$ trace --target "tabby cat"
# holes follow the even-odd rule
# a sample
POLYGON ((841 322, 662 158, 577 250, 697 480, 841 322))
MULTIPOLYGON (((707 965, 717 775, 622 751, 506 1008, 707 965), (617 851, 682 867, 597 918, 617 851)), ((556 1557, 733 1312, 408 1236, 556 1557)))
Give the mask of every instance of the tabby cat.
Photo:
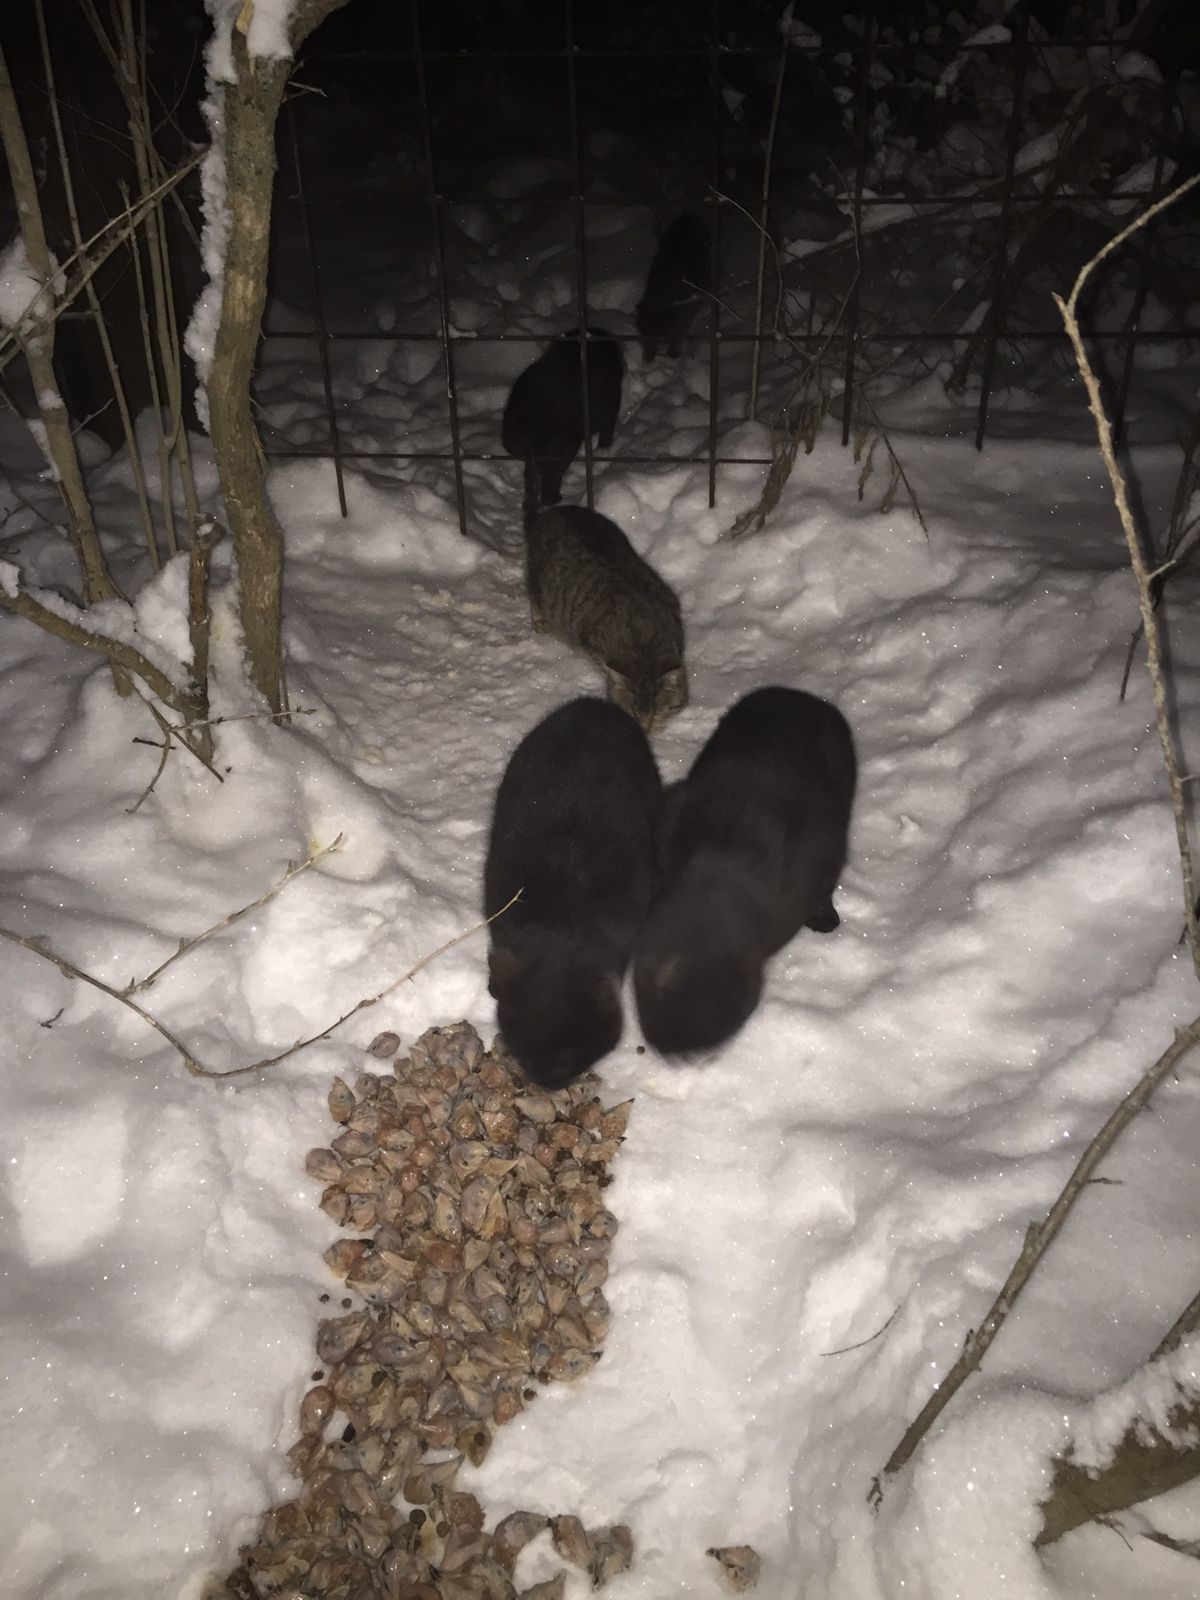
POLYGON ((739 1030, 757 1008, 763 990, 766 962, 804 927, 826 934, 840 926, 833 898, 846 859, 847 837, 856 784, 857 762, 852 732, 837 707, 811 694, 784 687, 766 687, 744 697, 725 714, 684 780, 667 791, 660 861, 660 887, 634 956, 634 984, 644 1038, 660 1054, 675 1055, 715 1049, 739 1030))
POLYGON ((604 670, 610 700, 634 717, 649 734, 686 705, 688 696, 684 654, 684 635, 678 597, 656 571, 638 555, 622 531, 609 519, 584 507, 560 506, 540 512, 526 528, 525 573, 534 631, 551 633, 595 660, 604 670))

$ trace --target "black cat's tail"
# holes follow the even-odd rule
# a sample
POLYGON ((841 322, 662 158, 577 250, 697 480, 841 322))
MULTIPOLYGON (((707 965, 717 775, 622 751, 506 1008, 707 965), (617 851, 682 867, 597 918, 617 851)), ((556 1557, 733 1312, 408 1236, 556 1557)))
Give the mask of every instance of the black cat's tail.
POLYGON ((523 525, 525 532, 529 530, 541 509, 541 475, 536 459, 527 459, 524 466, 523 525))

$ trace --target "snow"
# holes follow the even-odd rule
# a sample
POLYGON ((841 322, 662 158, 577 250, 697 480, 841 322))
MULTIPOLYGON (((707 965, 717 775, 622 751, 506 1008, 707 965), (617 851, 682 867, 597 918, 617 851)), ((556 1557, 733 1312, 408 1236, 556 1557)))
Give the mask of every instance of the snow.
POLYGON ((0 254, 0 326, 15 329, 41 290, 41 284, 34 275, 26 254, 23 238, 19 233, 0 254))
POLYGON ((1073 1439, 1072 1459, 1088 1470, 1099 1470, 1108 1464, 1121 1440, 1134 1425, 1148 1424, 1164 1437, 1180 1441, 1187 1432, 1172 1423, 1172 1411, 1183 1400, 1193 1399, 1200 1391, 1200 1335, 1194 1335, 1176 1350, 1144 1368, 1110 1392, 1095 1399, 1088 1408, 1073 1439))
MULTIPOLYGON (((1123 702, 1117 691, 1138 608, 1083 401, 1000 395, 986 452, 969 449, 972 406, 931 379, 884 404, 889 435, 920 495, 929 537, 901 507, 880 515, 881 469, 866 484, 831 421, 760 534, 732 544, 723 534, 762 484, 761 467, 722 468, 718 508, 708 509, 705 468, 596 464, 597 499, 682 596, 693 703, 655 739, 664 778, 680 776, 727 706, 754 686, 788 682, 836 700, 855 729, 862 774, 836 934, 803 934, 773 961, 763 1004, 743 1033, 710 1061, 677 1067, 640 1053, 636 1018, 602 1069, 606 1102, 636 1098, 608 1201, 621 1221, 608 1287, 613 1329, 596 1371, 576 1387, 551 1389, 505 1430, 473 1480, 493 1520, 520 1506, 632 1525, 638 1556, 612 1600, 719 1594, 709 1546, 750 1542, 762 1556, 761 1600, 1072 1600, 1195 1594, 1194 1563, 1140 1537, 1085 1527, 1043 1556, 1030 1548, 1052 1456, 1071 1440, 1094 1457, 1165 1379, 1137 1371, 1194 1291, 1200 1093, 1187 1062, 1107 1159, 985 1360, 872 1513, 866 1496, 888 1455, 989 1306, 1020 1247, 1112 1107, 1197 1009, 1167 792, 1140 658, 1123 702)), ((516 741, 548 709, 600 683, 590 664, 529 629, 519 563, 519 472, 502 459, 469 467, 470 538, 459 534, 448 466, 430 462, 413 481, 348 466, 343 522, 330 462, 277 463, 269 490, 285 531, 289 728, 275 725, 245 684, 228 540, 214 554, 213 659, 218 779, 177 749, 136 812, 158 763, 158 729, 141 701, 118 699, 106 668, 17 617, 0 625, 0 921, 121 991, 343 833, 344 844, 134 994, 213 1073, 244 1067, 321 1030, 477 920, 490 797, 516 741)), ((469 1018, 489 1041, 495 1023, 477 931, 323 1041, 269 1069, 217 1082, 189 1075, 175 1051, 127 1007, 8 940, 0 941, 6 1136, 0 1243, 6 1425, 0 1437, 0 1541, 13 1600, 195 1600, 280 1496, 324 1295, 339 1292, 320 1258, 333 1233, 302 1159, 329 1136, 324 1096, 335 1073, 353 1082, 371 1036, 469 1018)), ((437 437, 445 380, 403 348, 339 347, 337 378, 347 450, 437 437)), ((103 614, 180 671, 188 658, 182 556, 148 582, 128 470, 112 462, 96 471, 131 606, 103 614)), ((692 449, 704 438, 706 354, 645 370, 632 346, 617 450, 692 449)), ((553 258, 533 222, 479 266, 472 319, 488 329, 534 299, 506 261, 521 261, 550 313, 568 299, 570 242, 553 258)), ((39 590, 72 585, 66 545, 36 520, 55 498, 28 459, 4 448, 23 580, 39 590)), ((458 350, 465 439, 493 450, 502 395, 528 350, 478 341, 458 350)), ((1173 414, 1145 405, 1131 445, 1145 504, 1161 524, 1177 468, 1173 414)), ((320 410, 287 347, 266 357, 264 413, 309 448, 320 410)), ((649 227, 617 216, 593 302, 627 330, 631 257, 649 256, 649 227)), ((1176 625, 1171 643, 1179 724, 1193 771, 1200 644, 1176 625)), ((1196 587, 1185 573, 1162 602, 1168 624, 1196 587)), ((523 1582, 552 1570, 542 1540, 522 1560, 523 1582)), ((761 455, 766 430, 746 425, 728 443, 761 455)), ((1195 1340, 1165 1366, 1173 1383, 1194 1370, 1195 1340)), ((1170 1497, 1185 1528, 1195 1491, 1170 1497)), ((394 295, 429 296, 417 273, 394 295)))

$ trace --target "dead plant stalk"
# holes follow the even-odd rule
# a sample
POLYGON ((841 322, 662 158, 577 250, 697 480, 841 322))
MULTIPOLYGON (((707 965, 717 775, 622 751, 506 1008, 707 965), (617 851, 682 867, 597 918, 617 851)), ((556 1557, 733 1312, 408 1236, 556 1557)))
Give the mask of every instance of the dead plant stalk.
MULTIPOLYGON (((423 957, 407 971, 377 994, 362 999, 320 1032, 299 1040, 277 1055, 224 1071, 208 1068, 157 1018, 131 998, 131 992, 140 986, 134 984, 121 991, 107 984, 49 949, 43 936, 25 935, 0 927, 0 937, 31 951, 52 963, 66 976, 86 983, 129 1008, 178 1052, 188 1072, 193 1076, 217 1080, 233 1078, 264 1070, 289 1058, 310 1045, 324 1040, 359 1012, 378 1003, 416 975, 438 957, 504 914, 521 897, 519 889, 509 902, 493 915, 463 930, 423 957)), ((210 935, 269 898, 301 871, 302 867, 291 870, 259 901, 234 913, 181 948, 171 960, 185 953, 210 935)), ((338 839, 316 854, 321 855, 336 847, 342 838, 339 834, 338 839)), ((166 967, 167 962, 143 982, 150 982, 166 967)))
POLYGON ((1139 1114, 1161 1082, 1200 1039, 1200 1015, 1176 1033, 1171 1044, 1118 1105, 1088 1145, 1068 1181, 1042 1222, 1029 1225, 1021 1252, 1000 1291, 979 1327, 968 1334, 959 1358, 910 1425, 873 1484, 868 1498, 874 1506, 881 1502, 883 1482, 906 1464, 925 1434, 968 1377, 979 1366, 1022 1291, 1100 1163, 1123 1130, 1139 1114))
MULTIPOLYGON (((1160 631, 1152 587, 1154 575, 1147 567, 1095 374, 1087 355, 1077 317, 1079 296, 1097 266, 1154 217, 1200 182, 1198 174, 1153 205, 1093 256, 1079 272, 1067 302, 1055 295, 1085 386, 1134 574, 1145 635, 1157 726, 1169 780, 1181 865, 1189 941, 1195 968, 1200 976, 1200 952, 1192 861, 1185 808, 1185 785, 1170 724, 1160 631)), ((1118 1105, 1085 1150, 1072 1175, 1042 1222, 1031 1224, 1018 1259, 979 1328, 969 1333, 959 1358, 906 1431, 871 1488, 868 1499, 877 1507, 882 1498, 883 1483, 908 1462, 924 1435, 967 1378, 979 1366, 1021 1292, 1099 1164, 1126 1126, 1138 1115, 1161 1082, 1200 1039, 1199 1017, 1177 1032, 1172 1043, 1118 1105)), ((1186 1328, 1193 1311, 1194 1301, 1178 1320, 1186 1328)))
POLYGON ((1160 618, 1155 603, 1153 574, 1147 567, 1128 495, 1125 477, 1117 461, 1111 427, 1105 413, 1099 383, 1087 353, 1077 316, 1079 297, 1096 267, 1131 237, 1200 182, 1200 175, 1195 175, 1145 211, 1083 266, 1066 301, 1055 295, 1086 391, 1137 587, 1158 734, 1168 778, 1181 870, 1188 941, 1196 974, 1200 977, 1200 923, 1197 916, 1195 878, 1188 828, 1185 781, 1170 718, 1163 658, 1160 618))

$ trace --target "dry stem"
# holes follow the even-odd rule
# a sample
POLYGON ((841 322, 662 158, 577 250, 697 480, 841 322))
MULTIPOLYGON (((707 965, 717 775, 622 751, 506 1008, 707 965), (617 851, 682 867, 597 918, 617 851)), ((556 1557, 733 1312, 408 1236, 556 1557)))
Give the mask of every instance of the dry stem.
POLYGON ((433 960, 501 916, 516 903, 522 892, 520 888, 505 905, 489 917, 456 935, 417 962, 411 969, 375 995, 361 1000, 353 1007, 320 1032, 297 1042, 287 1050, 273 1057, 261 1060, 221 1076, 234 1076, 273 1066, 306 1047, 326 1038, 357 1013, 376 1004, 412 978, 433 960))
POLYGON ((883 1481, 899 1470, 909 1460, 924 1435, 967 1378, 978 1367, 1027 1282, 1097 1167, 1126 1126, 1137 1116, 1161 1082, 1200 1039, 1200 1015, 1184 1028, 1177 1031, 1173 1041, 1110 1115, 1084 1151, 1069 1180, 1042 1222, 1029 1225, 1021 1252, 981 1325, 968 1335, 959 1358, 906 1431, 873 1484, 868 1498, 875 1507, 881 1502, 883 1481))
POLYGON ((180 1055, 188 1071, 196 1076, 217 1077, 222 1076, 204 1067, 191 1053, 185 1045, 156 1018, 126 995, 84 971, 47 948, 43 936, 23 936, 0 926, 0 936, 40 955, 59 968, 67 977, 85 982, 126 1006, 163 1037, 180 1055))
POLYGON ((185 692, 177 688, 164 673, 133 646, 125 642, 91 632, 87 628, 43 604, 32 592, 23 589, 13 596, 0 587, 0 606, 22 616, 62 639, 105 656, 109 661, 142 678, 154 694, 186 721, 194 708, 189 705, 185 692))
MULTIPOLYGON (((788 48, 786 38, 780 56, 768 133, 764 155, 759 246, 757 263, 755 329, 758 336, 753 345, 749 413, 751 419, 755 419, 757 414, 761 361, 766 252, 768 239, 769 203, 775 144, 788 56, 788 48)), ((778 272, 782 289, 782 271, 778 272)))
POLYGON ((189 557, 188 622, 192 656, 190 699, 199 714, 190 725, 189 731, 210 762, 213 754, 212 734, 207 715, 209 707, 209 658, 211 619, 209 600, 209 579, 212 550, 224 532, 217 523, 210 521, 194 529, 189 557))
MULTIPOLYGON (((85 290, 120 418, 151 564, 156 572, 160 565, 158 548, 139 449, 120 371, 112 345, 107 322, 94 282, 88 281, 85 290)), ((82 252, 83 239, 76 201, 75 190, 61 118, 43 0, 36 0, 35 12, 47 90, 47 95, 72 239, 76 250, 82 252)))
POLYGON ((6 366, 41 318, 49 312, 51 318, 60 316, 86 288, 109 256, 131 237, 150 207, 177 188, 194 168, 200 164, 202 156, 194 156, 179 166, 151 195, 134 207, 131 216, 119 224, 115 219, 107 222, 85 241, 81 250, 75 250, 58 268, 57 278, 65 279, 67 273, 76 267, 81 268, 79 278, 55 294, 53 282, 43 284, 15 325, 0 330, 0 372, 6 366))
POLYGON ((1171 1353, 1193 1332, 1200 1327, 1200 1292, 1198 1292, 1184 1309, 1150 1356, 1151 1362, 1171 1353))
MULTIPOLYGON (((283 1061, 310 1045, 326 1038, 358 1012, 379 1002, 441 955, 506 912, 521 897, 519 889, 509 902, 493 915, 462 931, 422 958, 404 974, 376 995, 363 999, 319 1033, 299 1041, 275 1056, 256 1061, 246 1066, 220 1071, 205 1067, 187 1047, 156 1018, 132 999, 129 990, 119 991, 49 950, 42 936, 23 936, 0 926, 0 936, 40 955, 58 967, 66 976, 86 982, 130 1009, 163 1037, 179 1053, 187 1070, 194 1076, 219 1080, 241 1076, 268 1068, 283 1061)), ((253 907, 246 907, 192 941, 193 945, 253 907)), ((303 868, 293 869, 263 899, 267 898, 303 868)), ((160 968, 143 983, 153 980, 160 968)))
POLYGON ((217 932, 265 904, 291 882, 326 856, 341 848, 346 837, 340 832, 331 843, 312 852, 298 865, 290 864, 276 883, 253 901, 228 915, 191 939, 181 940, 177 950, 144 978, 131 982, 121 994, 130 995, 150 987, 167 968, 217 932))
MULTIPOLYGON (((47 446, 67 516, 67 530, 78 561, 87 603, 116 597, 118 593, 107 568, 84 483, 70 423, 58 387, 53 360, 56 311, 31 323, 21 341, 33 382, 47 446)), ((43 293, 54 295, 55 272, 45 234, 35 173, 4 53, 0 48, 0 135, 9 167, 23 242, 30 268, 43 293)), ((129 693, 128 679, 114 672, 114 680, 120 692, 129 693)))
POLYGON ((1155 603, 1153 579, 1147 566, 1129 500, 1124 475, 1116 459, 1111 427, 1105 414, 1099 384, 1087 354, 1077 319, 1078 300, 1089 278, 1099 264, 1153 218, 1200 182, 1197 174, 1148 209, 1106 245, 1080 270, 1067 301, 1054 295, 1074 351, 1096 427, 1100 450, 1110 479, 1113 495, 1136 582, 1158 733, 1168 778, 1180 861, 1189 945, 1195 970, 1200 977, 1200 922, 1197 917, 1195 880, 1188 828, 1185 786, 1169 712, 1160 623, 1155 603))

